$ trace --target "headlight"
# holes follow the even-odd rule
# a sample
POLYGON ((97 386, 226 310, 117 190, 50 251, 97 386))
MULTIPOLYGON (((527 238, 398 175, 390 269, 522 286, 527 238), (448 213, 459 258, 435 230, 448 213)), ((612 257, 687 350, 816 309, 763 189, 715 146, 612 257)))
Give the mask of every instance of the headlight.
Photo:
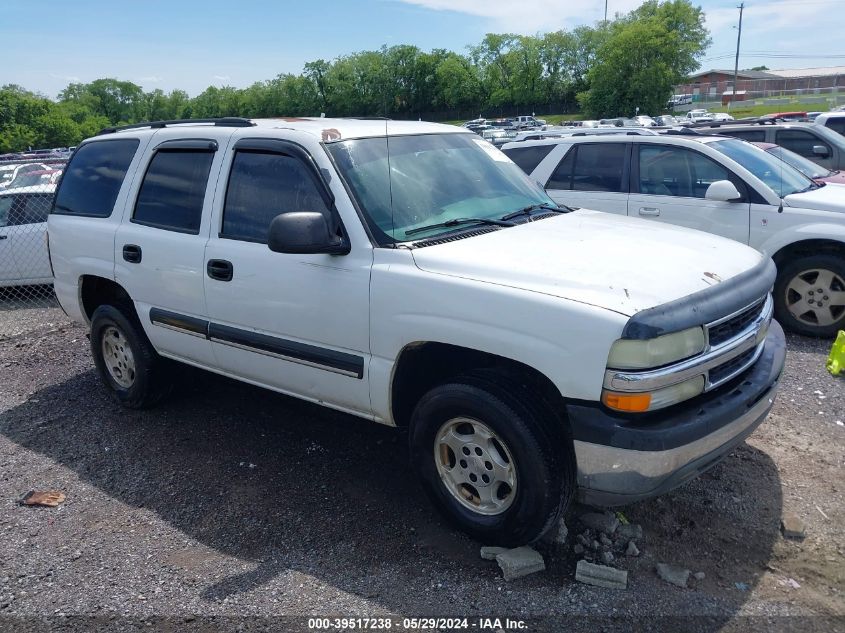
POLYGON ((702 393, 705 387, 705 376, 701 375, 677 384, 649 392, 632 393, 618 392, 603 390, 602 395, 602 402, 609 408, 620 411, 631 412, 641 412, 652 411, 672 405, 694 397, 702 393))
POLYGON ((705 347, 705 338, 703 328, 695 327, 682 331, 664 335, 649 340, 636 340, 620 339, 613 344, 610 351, 607 364, 610 369, 650 369, 676 362, 703 352, 705 347))

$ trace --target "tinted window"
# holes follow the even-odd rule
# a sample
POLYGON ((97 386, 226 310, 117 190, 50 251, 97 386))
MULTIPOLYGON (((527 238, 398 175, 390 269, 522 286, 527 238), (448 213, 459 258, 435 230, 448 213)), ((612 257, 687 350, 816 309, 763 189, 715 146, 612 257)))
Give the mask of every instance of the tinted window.
POLYGON ((526 174, 530 174, 549 153, 553 149, 554 145, 540 145, 525 147, 520 147, 503 150, 506 155, 523 170, 526 174))
POLYGON ((330 212, 319 191, 310 171, 297 159, 279 154, 241 151, 236 154, 232 166, 225 203, 221 236, 231 238, 266 243, 270 222, 281 213, 304 211, 321 212, 330 220, 330 212))
POLYGON ((810 158, 820 158, 813 153, 813 146, 825 146, 830 154, 830 146, 815 135, 807 131, 794 129, 787 129, 785 130, 778 130, 776 136, 776 143, 802 156, 810 158))
POLYGON ((845 135, 845 117, 839 117, 835 118, 831 118, 826 121, 825 126, 839 133, 840 134, 845 135))
POLYGON ((148 168, 139 192, 133 216, 133 222, 165 229, 197 234, 201 223, 203 202, 211 163, 214 157, 214 152, 181 150, 179 151, 160 151, 155 154, 148 168))
POLYGON ((765 138, 766 134, 765 130, 722 130, 718 133, 752 142, 765 142, 765 138))
POLYGON ((622 143, 603 143, 601 144, 580 144, 575 146, 559 165, 549 182, 548 187, 552 189, 570 189, 578 191, 621 192, 625 190, 623 178, 626 150, 626 145, 622 143))
POLYGON ((56 196, 54 213, 72 214, 96 217, 106 217, 110 216, 125 175, 139 144, 138 139, 123 139, 87 143, 77 149, 67 167, 56 196))
POLYGON ((703 198, 708 187, 717 180, 730 180, 730 174, 724 167, 699 153, 680 147, 661 145, 641 145, 639 149, 639 189, 642 194, 703 198))
POLYGON ((563 190, 570 190, 572 187, 572 174, 577 146, 572 146, 556 168, 546 185, 546 189, 563 190))

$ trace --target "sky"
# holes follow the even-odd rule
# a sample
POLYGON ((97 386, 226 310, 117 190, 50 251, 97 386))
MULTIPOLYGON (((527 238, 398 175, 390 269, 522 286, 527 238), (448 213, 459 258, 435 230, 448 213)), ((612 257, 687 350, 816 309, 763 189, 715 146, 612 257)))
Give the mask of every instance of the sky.
MULTIPOLYGON (((54 98, 69 82, 88 82, 105 76, 136 82, 146 90, 182 88, 194 96, 210 85, 244 87, 281 73, 300 73, 305 62, 320 58, 329 60, 348 53, 399 44, 413 44, 425 50, 444 48, 461 52, 480 41, 486 32, 510 32, 532 35, 596 22, 604 17, 605 0, 355 0, 313 0, 304 4, 277 0, 83 0, 43 0, 34 7, 32 0, 0 0, 3 7, 0 29, 4 63, 0 75, 0 85, 14 83, 54 98)), ((841 37, 843 0, 747 0, 743 21, 740 69, 766 64, 771 69, 845 65, 845 44, 841 37)), ((739 0, 698 0, 706 15, 713 42, 702 63, 703 68, 733 68, 739 0)), ((609 16, 639 6, 640 0, 607 0, 609 16)))

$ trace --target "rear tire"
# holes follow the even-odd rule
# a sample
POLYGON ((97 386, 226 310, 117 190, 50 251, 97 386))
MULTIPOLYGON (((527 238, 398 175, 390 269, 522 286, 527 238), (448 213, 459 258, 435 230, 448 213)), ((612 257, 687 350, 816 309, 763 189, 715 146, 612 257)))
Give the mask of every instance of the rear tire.
POLYGON ((845 259, 835 255, 821 254, 790 260, 780 267, 774 289, 775 314, 778 321, 789 331, 809 336, 829 338, 835 336, 838 331, 845 328, 845 259))
POLYGON ((575 492, 575 462, 571 442, 562 431, 559 419, 544 406, 539 396, 508 379, 484 372, 457 377, 453 382, 436 387, 422 397, 412 416, 410 434, 411 460, 426 492, 434 504, 453 525, 485 544, 512 547, 534 542, 556 523, 569 504, 575 492))
POLYGON ((168 363, 157 354, 146 336, 138 319, 130 309, 120 309, 111 305, 101 305, 92 314, 90 339, 93 358, 101 379, 118 402, 130 409, 141 409, 153 406, 170 392, 171 386, 168 363))

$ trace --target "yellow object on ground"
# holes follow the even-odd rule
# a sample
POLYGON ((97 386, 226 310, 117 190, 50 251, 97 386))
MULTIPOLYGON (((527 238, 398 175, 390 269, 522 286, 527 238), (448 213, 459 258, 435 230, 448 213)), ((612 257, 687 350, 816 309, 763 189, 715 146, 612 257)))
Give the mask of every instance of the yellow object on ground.
POLYGON ((839 331, 838 335, 832 347, 830 354, 826 363, 826 368, 832 375, 837 376, 845 370, 845 331, 839 331))

